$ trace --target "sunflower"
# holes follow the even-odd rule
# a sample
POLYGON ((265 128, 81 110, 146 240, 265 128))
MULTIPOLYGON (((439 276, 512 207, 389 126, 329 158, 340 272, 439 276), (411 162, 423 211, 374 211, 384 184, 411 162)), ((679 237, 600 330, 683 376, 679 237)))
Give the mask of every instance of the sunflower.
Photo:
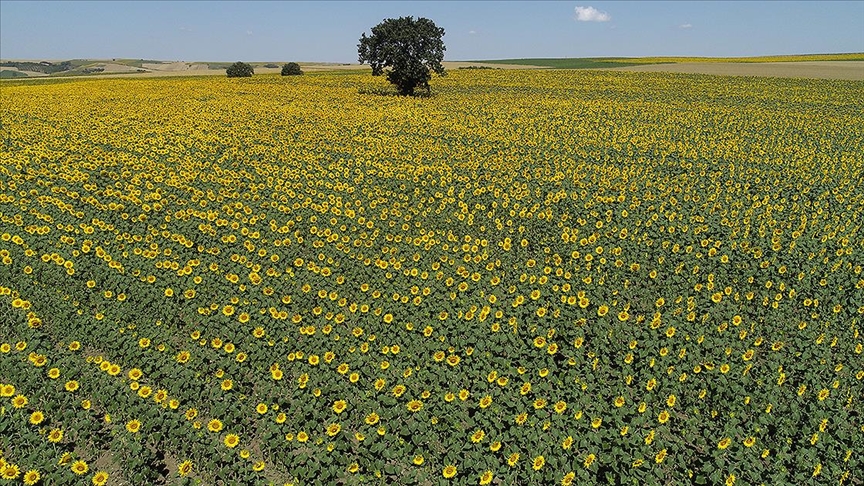
POLYGON ((562 401, 559 401, 555 403, 554 408, 555 412, 559 414, 563 414, 566 410, 567 406, 566 402, 562 401))
POLYGON ((64 432, 60 429, 52 429, 49 433, 47 438, 49 442, 58 443, 62 440, 64 436, 64 432))
POLYGON ((217 419, 213 419, 208 422, 207 427, 209 431, 213 432, 217 432, 217 433, 221 431, 223 427, 223 423, 219 420, 217 419))
POLYGON ((725 437, 719 441, 717 447, 721 450, 728 448, 732 441, 729 437, 725 437))
POLYGON ((36 470, 28 470, 24 475, 22 479, 25 485, 30 486, 37 484, 41 478, 41 474, 36 470))
POLYGON ((17 479, 20 473, 19 467, 14 464, 8 463, 0 469, 0 476, 7 481, 17 479))
POLYGON ((532 468, 536 471, 538 471, 544 467, 545 463, 545 458, 541 455, 536 457, 535 457, 532 464, 532 468))
POLYGON ((77 475, 83 475, 87 473, 89 469, 89 467, 86 462, 82 460, 78 460, 72 464, 70 469, 77 475))
POLYGON ((483 473, 482 473, 479 479, 479 484, 482 485, 487 485, 491 483, 494 477, 494 475, 492 471, 491 470, 487 470, 483 473))
POLYGON ((237 446, 239 443, 239 436, 235 434, 230 434, 226 435, 223 441, 225 446, 229 448, 233 448, 237 446))
POLYGON ((666 410, 662 410, 658 416, 658 422, 662 424, 666 423, 669 419, 670 415, 666 410))
POLYGON ((39 425, 44 419, 44 413, 40 411, 36 411, 32 412, 29 418, 29 422, 33 425, 39 425))
POLYGON ((335 436, 339 433, 341 429, 341 425, 337 423, 333 423, 328 426, 326 430, 327 435, 331 437, 335 436))
POLYGON ((27 405, 28 401, 27 397, 23 395, 19 394, 12 399, 12 406, 17 409, 20 409, 27 405))
POLYGON ((488 407, 492 404, 493 400, 491 396, 487 395, 486 394, 479 402, 479 406, 484 409, 488 407))
POLYGON ((297 441, 302 443, 307 442, 309 438, 308 434, 304 431, 301 431, 296 434, 297 441))
POLYGON ((442 471, 442 473, 443 477, 449 479, 454 477, 457 473, 457 468, 453 465, 447 465, 442 471))
POLYGON ((374 412, 370 412, 365 418, 365 423, 369 425, 373 425, 377 423, 379 423, 378 422, 380 418, 378 414, 374 412))
POLYGON ((109 478, 109 474, 104 471, 97 471, 92 478, 92 484, 95 486, 104 486, 107 482, 109 478))
POLYGON ((72 453, 69 452, 65 452, 58 461, 58 465, 63 466, 64 466, 72 462, 73 457, 72 453))
POLYGON ((179 476, 184 477, 188 475, 192 472, 193 468, 193 464, 190 460, 186 460, 178 465, 178 472, 179 476))
POLYGON ((667 456, 667 449, 664 448, 657 453, 655 457, 655 461, 658 465, 659 464, 663 462, 667 456))
POLYGON ((344 400, 338 400, 333 403, 332 408, 332 409, 335 413, 340 414, 347 408, 347 402, 344 400))
POLYGON ((411 412, 417 412, 423 408, 423 404, 421 401, 417 400, 412 400, 406 405, 407 409, 411 412))
POLYGON ((471 435, 470 440, 474 443, 478 443, 482 441, 485 436, 485 432, 481 429, 478 429, 471 435))
POLYGON ((507 459, 507 462, 510 467, 514 467, 518 462, 520 455, 518 452, 513 452, 515 453, 510 454, 507 459))
POLYGON ((140 420, 134 419, 126 423, 125 427, 127 431, 134 434, 139 432, 142 424, 141 424, 140 420))

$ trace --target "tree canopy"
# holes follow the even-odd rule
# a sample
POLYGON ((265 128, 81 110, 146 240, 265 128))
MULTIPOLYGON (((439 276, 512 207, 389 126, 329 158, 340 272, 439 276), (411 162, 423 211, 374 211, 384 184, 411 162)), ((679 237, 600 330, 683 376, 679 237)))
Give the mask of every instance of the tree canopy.
POLYGON ((233 64, 226 69, 227 76, 230 78, 233 77, 250 77, 254 74, 254 70, 251 65, 238 61, 233 64))
POLYGON ((290 62, 285 64, 282 68, 281 73, 282 76, 297 75, 302 75, 303 73, 301 68, 299 64, 295 62, 290 62))
POLYGON ((428 94, 430 88, 428 83, 431 78, 431 72, 441 75, 446 74, 442 65, 445 48, 443 41, 444 29, 436 26, 434 22, 425 18, 414 18, 409 16, 396 19, 386 19, 371 29, 371 36, 367 37, 365 33, 362 34, 358 46, 359 63, 370 63, 372 70, 372 74, 376 76, 384 74, 387 67, 387 79, 396 86, 400 94, 413 95, 418 87, 425 88, 428 94))

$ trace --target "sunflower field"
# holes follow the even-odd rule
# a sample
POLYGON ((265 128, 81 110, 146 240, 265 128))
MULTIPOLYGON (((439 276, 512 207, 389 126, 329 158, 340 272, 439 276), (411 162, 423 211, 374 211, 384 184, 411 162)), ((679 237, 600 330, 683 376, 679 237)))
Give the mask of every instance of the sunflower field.
POLYGON ((0 484, 93 485, 614 484, 862 484, 864 480, 864 335, 864 86, 863 82, 596 71, 463 71, 435 80, 430 98, 384 96, 386 81, 357 73, 238 79, 210 77, 3 82, 0 116, 0 484))

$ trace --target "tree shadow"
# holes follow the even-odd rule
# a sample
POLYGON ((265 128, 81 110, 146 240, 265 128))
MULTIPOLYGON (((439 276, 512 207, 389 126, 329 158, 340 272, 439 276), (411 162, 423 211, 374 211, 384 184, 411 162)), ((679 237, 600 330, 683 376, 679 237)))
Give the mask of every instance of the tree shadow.
POLYGON ((358 94, 365 95, 369 95, 387 97, 400 97, 423 98, 431 98, 436 96, 436 94, 430 91, 422 90, 415 91, 415 93, 410 95, 401 94, 399 91, 393 88, 358 88, 358 94))

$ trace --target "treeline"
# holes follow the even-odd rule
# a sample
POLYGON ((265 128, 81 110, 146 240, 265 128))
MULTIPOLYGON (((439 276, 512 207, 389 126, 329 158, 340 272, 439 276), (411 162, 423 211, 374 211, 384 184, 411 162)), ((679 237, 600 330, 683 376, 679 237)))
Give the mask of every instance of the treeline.
POLYGON ((4 62, 0 63, 0 67, 13 67, 19 70, 24 71, 38 72, 46 74, 68 71, 74 68, 73 64, 69 61, 64 61, 60 63, 56 64, 45 61, 41 62, 4 62))

